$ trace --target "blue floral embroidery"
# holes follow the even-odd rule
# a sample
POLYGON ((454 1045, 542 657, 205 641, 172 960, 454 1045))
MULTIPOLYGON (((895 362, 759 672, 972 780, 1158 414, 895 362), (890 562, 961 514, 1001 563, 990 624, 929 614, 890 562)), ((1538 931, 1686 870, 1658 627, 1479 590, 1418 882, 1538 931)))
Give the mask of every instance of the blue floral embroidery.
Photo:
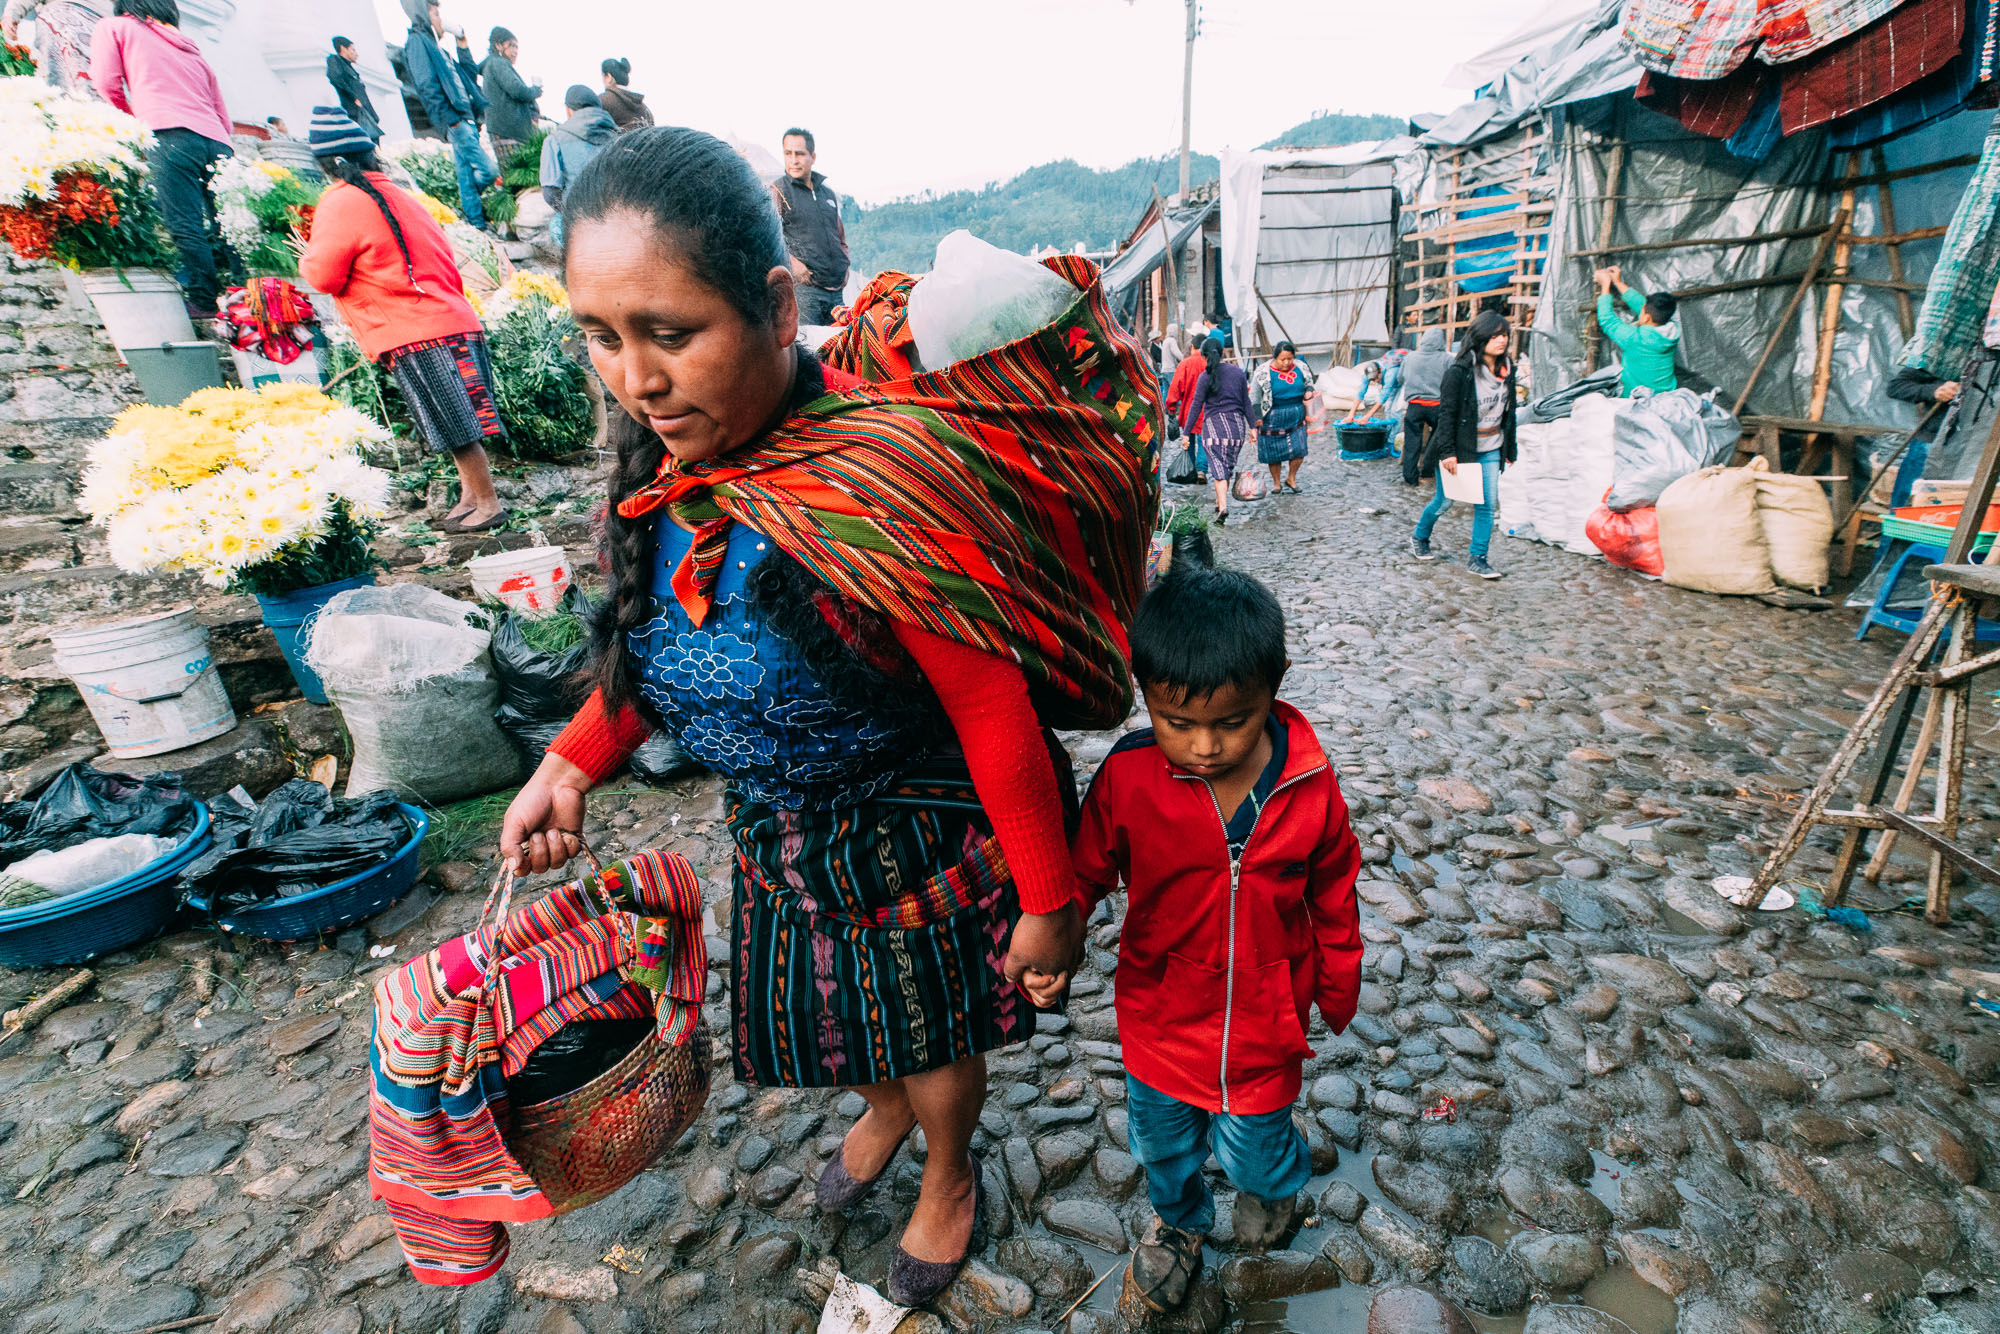
POLYGON ((786 729, 809 729, 854 721, 854 712, 826 699, 801 698, 787 700, 764 710, 764 719, 775 727, 786 729))
POLYGON ((735 635, 691 631, 677 635, 654 659, 659 674, 670 687, 695 693, 710 699, 734 698, 751 700, 766 676, 751 643, 735 635))
POLYGON ((692 718, 681 731, 679 741, 688 752, 726 775, 734 775, 754 766, 771 765, 776 757, 776 742, 769 736, 741 729, 732 717, 722 714, 709 714, 692 718))

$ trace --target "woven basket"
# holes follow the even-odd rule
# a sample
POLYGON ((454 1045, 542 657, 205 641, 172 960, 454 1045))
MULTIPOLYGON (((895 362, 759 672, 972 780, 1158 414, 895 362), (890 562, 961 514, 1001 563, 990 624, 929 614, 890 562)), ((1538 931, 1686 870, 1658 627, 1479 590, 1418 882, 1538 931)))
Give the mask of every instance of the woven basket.
POLYGON ((615 1066, 583 1087, 556 1098, 516 1110, 506 1145, 560 1215, 609 1197, 666 1154, 697 1117, 709 1094, 711 1079, 711 1042, 706 1024, 698 1021, 682 1042, 670 1045, 651 1034, 615 1066))

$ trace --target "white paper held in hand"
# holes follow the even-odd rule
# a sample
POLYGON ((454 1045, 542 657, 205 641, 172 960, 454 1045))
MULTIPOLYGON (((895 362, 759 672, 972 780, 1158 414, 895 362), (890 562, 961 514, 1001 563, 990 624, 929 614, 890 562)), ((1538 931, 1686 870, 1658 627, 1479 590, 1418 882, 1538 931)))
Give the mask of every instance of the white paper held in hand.
POLYGON ((1486 504, 1483 467, 1475 463, 1460 462, 1456 472, 1447 471, 1440 465, 1439 474, 1442 481, 1444 494, 1448 500, 1475 505, 1486 504))

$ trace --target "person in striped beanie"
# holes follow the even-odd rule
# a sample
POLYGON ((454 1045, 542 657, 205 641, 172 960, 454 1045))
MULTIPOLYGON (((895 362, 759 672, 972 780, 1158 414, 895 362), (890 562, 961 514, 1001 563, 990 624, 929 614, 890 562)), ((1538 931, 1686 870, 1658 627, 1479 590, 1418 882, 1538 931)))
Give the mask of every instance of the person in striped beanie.
POLYGON ((332 297, 364 353, 393 374, 426 445, 451 454, 461 482, 459 501, 436 525, 447 532, 486 531, 503 525, 508 515, 495 490, 485 446, 508 439, 494 389, 495 378, 480 319, 467 299, 449 238, 427 209, 384 175, 368 132, 338 107, 316 107, 307 143, 331 184, 315 212, 311 235, 300 263, 301 278, 332 297))

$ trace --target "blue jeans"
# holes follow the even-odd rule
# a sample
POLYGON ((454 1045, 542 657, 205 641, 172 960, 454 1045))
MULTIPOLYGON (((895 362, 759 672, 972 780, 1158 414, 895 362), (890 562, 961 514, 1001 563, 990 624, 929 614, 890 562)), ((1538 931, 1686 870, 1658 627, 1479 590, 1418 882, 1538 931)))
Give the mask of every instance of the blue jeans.
MULTIPOLYGON (((1494 450, 1478 456, 1478 466, 1482 469, 1484 494, 1489 502, 1474 507, 1471 539, 1469 551, 1472 559, 1484 559, 1488 554, 1497 511, 1497 490, 1500 473, 1500 451, 1494 450)), ((1433 497, 1420 516, 1414 535, 1419 541, 1428 541, 1439 519, 1452 504, 1444 493, 1444 469, 1440 463, 1433 497)))
POLYGON ((1214 1201, 1201 1172, 1212 1148, 1230 1182, 1240 1191, 1271 1201, 1291 1199, 1310 1181, 1310 1156, 1303 1136, 1293 1123, 1290 1107, 1259 1115, 1214 1114, 1175 1100, 1128 1075, 1128 1128, 1132 1154, 1146 1169, 1150 1202, 1164 1223, 1182 1230, 1205 1234, 1214 1223, 1214 1201))
POLYGON ((487 224, 480 198, 483 191, 499 179, 498 168, 481 144, 477 125, 468 119, 452 127, 448 132, 456 163, 461 199, 461 213, 472 226, 483 230, 487 224))

